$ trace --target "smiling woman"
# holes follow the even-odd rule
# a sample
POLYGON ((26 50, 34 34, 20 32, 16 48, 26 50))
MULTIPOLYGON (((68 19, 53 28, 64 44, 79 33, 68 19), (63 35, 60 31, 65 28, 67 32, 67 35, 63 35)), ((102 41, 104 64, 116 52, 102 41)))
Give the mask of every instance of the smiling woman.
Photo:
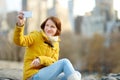
POLYGON ((12 0, 12 3, 11 0, 6 0, 7 11, 9 12, 12 11, 20 11, 22 7, 22 6, 21 3, 22 5, 22 0, 12 0))
POLYGON ((17 18, 16 26, 14 32, 13 39, 16 44, 17 45, 22 47, 26 47, 26 49, 24 57, 23 77, 23 80, 59 80, 57 79, 62 80, 81 80, 81 74, 77 71, 75 71, 75 70, 71 63, 68 59, 60 59, 59 61, 59 46, 61 30, 61 23, 60 19, 54 16, 51 16, 49 17, 45 20, 43 22, 40 26, 41 30, 39 31, 33 31, 27 35, 24 35, 24 22, 25 24, 24 15, 22 11, 18 13, 17 18), (62 73, 62 77, 61 75, 62 73))

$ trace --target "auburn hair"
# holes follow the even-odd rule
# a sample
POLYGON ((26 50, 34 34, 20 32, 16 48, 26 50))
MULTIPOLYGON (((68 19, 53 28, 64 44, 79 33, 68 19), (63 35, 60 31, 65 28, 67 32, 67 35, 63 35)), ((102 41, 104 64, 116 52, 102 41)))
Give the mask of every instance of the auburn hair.
POLYGON ((45 26, 47 21, 50 20, 52 20, 56 26, 57 27, 57 31, 55 35, 53 36, 60 36, 61 32, 61 22, 57 17, 53 16, 49 17, 40 25, 42 26, 40 26, 43 31, 44 31, 45 26))

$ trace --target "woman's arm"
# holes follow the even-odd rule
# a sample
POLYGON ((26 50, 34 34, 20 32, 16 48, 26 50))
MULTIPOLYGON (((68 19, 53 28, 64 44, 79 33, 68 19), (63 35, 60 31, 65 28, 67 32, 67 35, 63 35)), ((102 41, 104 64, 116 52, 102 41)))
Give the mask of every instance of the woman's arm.
MULTIPOLYGON (((53 54, 50 56, 39 56, 35 59, 32 61, 31 65, 35 67, 39 66, 40 65, 48 66, 57 61, 58 61, 59 55, 59 44, 57 43, 54 48, 52 52, 52 53, 49 54, 53 54)), ((49 51, 47 52, 49 53, 49 51)))
POLYGON ((39 56, 41 66, 42 65, 48 66, 57 61, 56 58, 57 60, 58 54, 55 54, 53 58, 46 56, 39 56))
MULTIPOLYGON (((53 55, 51 57, 45 56, 39 56, 40 62, 40 64, 47 66, 48 66, 57 61, 59 57, 59 42, 58 42, 54 44, 53 55)), ((52 54, 52 53, 51 52, 51 54, 52 54)))
POLYGON ((31 34, 26 36, 24 34, 24 26, 25 20, 23 16, 24 16, 23 12, 19 12, 17 17, 17 21, 14 32, 13 39, 13 40, 17 45, 22 46, 28 46, 32 44, 33 42, 32 35, 31 34))
POLYGON ((28 35, 24 35, 24 27, 25 26, 21 27, 16 26, 14 31, 13 40, 17 45, 22 46, 29 46, 33 43, 34 39, 33 41, 34 32, 32 32, 28 35))

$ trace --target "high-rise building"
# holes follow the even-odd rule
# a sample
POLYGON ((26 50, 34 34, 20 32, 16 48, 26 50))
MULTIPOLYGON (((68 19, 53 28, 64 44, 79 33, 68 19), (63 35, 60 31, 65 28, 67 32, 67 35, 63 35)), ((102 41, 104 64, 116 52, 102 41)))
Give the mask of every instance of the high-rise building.
MULTIPOLYGON (((43 21, 44 20, 49 16, 56 16, 60 18, 62 22, 62 26, 65 26, 62 28, 63 32, 67 30, 68 31, 72 31, 71 25, 70 22, 71 21, 70 18, 71 20, 70 16, 73 17, 70 15, 69 14, 69 9, 71 12, 70 6, 69 8, 67 7, 68 8, 62 7, 64 6, 60 4, 60 0, 35 0, 37 1, 31 0, 22 0, 23 2, 23 9, 28 11, 32 11, 32 18, 27 19, 28 22, 27 25, 28 26, 27 31, 29 32, 35 29, 39 29, 41 27, 39 27, 40 25, 43 21)), ((68 1, 70 0, 67 0, 67 6, 69 2, 68 1)))
POLYGON ((6 16, 6 9, 7 11, 6 6, 6 0, 0 0, 0 16, 1 14, 3 18, 4 17, 6 16))
POLYGON ((23 10, 30 11, 32 11, 32 18, 28 18, 27 21, 28 22, 27 25, 27 32, 30 32, 35 29, 38 29, 40 24, 40 18, 41 12, 40 11, 41 3, 40 5, 41 0, 35 0, 37 1, 31 0, 22 0, 23 2, 22 1, 22 6, 23 10))
POLYGON ((22 10, 25 10, 23 11, 27 10, 27 0, 22 0, 22 10))
POLYGON ((8 28, 6 21, 7 8, 6 5, 6 0, 0 0, 0 31, 6 31, 8 28))
MULTIPOLYGON (((72 19, 71 21, 72 17, 70 13, 68 13, 72 10, 68 9, 71 7, 68 7, 69 4, 70 6, 69 0, 56 0, 56 12, 57 16, 61 19, 62 23, 62 31, 64 32, 68 32, 66 31, 70 32, 74 31, 72 29, 72 24, 71 26, 72 19), (64 5, 63 6, 62 1, 64 1, 64 5), (66 5, 68 6, 66 8, 65 4, 66 5)), ((71 2, 73 1, 70 0, 70 1, 71 2)))
POLYGON ((56 12, 56 7, 55 3, 56 5, 56 0, 47 0, 47 16, 56 16, 57 15, 56 12))
POLYGON ((95 8, 93 12, 96 14, 101 15, 107 18, 105 19, 108 21, 115 19, 115 10, 113 8, 113 0, 95 0, 96 4, 95 8))
POLYGON ((116 19, 115 10, 113 8, 113 0, 96 0, 96 5, 93 11, 88 14, 84 16, 81 31, 82 29, 82 34, 88 36, 92 36, 96 33, 98 33, 102 35, 106 33, 108 30, 107 30, 109 26, 107 25, 110 23, 114 23, 111 21, 115 21, 116 19))

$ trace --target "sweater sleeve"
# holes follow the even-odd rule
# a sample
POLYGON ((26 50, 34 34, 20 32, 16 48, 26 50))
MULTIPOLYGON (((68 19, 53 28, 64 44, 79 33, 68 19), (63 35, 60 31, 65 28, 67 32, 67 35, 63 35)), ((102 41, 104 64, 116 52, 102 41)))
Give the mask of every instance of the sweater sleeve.
POLYGON ((13 40, 18 46, 25 46, 23 47, 28 46, 30 46, 33 42, 32 32, 28 35, 24 35, 24 26, 20 27, 16 26, 14 31, 13 40))
POLYGON ((43 65, 48 66, 57 61, 58 61, 59 55, 59 44, 56 44, 54 49, 53 52, 54 53, 51 57, 45 56, 39 56, 40 60, 40 64, 43 65))

